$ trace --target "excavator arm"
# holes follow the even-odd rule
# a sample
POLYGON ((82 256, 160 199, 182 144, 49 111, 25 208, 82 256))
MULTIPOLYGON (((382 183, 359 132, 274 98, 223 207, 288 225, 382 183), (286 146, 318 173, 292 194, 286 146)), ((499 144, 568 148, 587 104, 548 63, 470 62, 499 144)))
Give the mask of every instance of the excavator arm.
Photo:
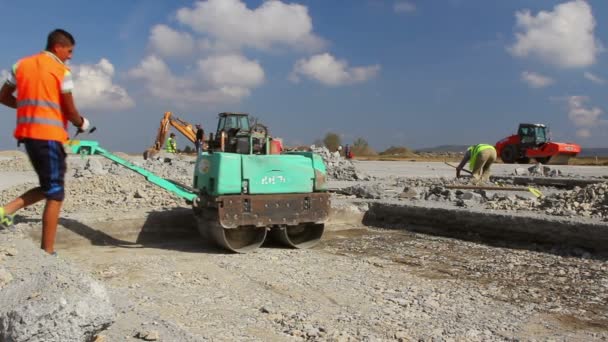
POLYGON ((155 141, 152 147, 148 148, 144 153, 144 160, 158 153, 163 147, 165 143, 170 126, 174 127, 177 130, 189 140, 194 144, 196 140, 196 132, 191 124, 177 117, 173 116, 172 112, 165 112, 163 118, 161 119, 159 129, 158 129, 155 141))
MULTIPOLYGON (((196 132, 190 123, 187 122, 179 118, 175 117, 176 118, 169 118, 169 124, 172 126, 185 136, 190 142, 195 143, 196 139, 196 132)), ((165 134, 166 136, 166 131, 165 134)))

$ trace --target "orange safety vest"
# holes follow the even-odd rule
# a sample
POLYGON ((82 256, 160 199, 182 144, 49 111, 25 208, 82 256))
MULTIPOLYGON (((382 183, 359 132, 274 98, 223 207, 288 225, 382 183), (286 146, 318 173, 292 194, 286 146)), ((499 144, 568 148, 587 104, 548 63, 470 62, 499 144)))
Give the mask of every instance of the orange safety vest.
POLYGON ((17 139, 30 138, 34 139, 59 141, 63 143, 68 140, 67 121, 61 110, 61 86, 69 68, 47 52, 42 53, 21 59, 16 66, 15 75, 17 87, 17 125, 13 135, 17 139))

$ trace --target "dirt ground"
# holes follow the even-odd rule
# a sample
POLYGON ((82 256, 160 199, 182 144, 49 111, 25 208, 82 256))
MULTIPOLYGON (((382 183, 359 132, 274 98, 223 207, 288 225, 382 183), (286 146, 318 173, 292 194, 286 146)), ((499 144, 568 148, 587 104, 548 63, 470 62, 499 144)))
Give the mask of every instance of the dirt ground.
MULTIPOLYGON (((246 255, 227 254, 195 236, 187 240, 151 241, 143 245, 76 246, 62 250, 61 256, 87 270, 112 290, 126 295, 134 302, 132 310, 155 313, 203 340, 285 340, 294 339, 346 341, 351 340, 525 340, 533 339, 604 340, 608 337, 608 266, 606 260, 552 247, 511 245, 494 241, 470 241, 417 234, 396 230, 359 227, 329 232, 319 246, 311 250, 290 250, 271 245, 246 255)), ((137 327, 129 326, 105 332, 108 336, 132 336, 137 327)))
MULTIPOLYGON (((410 232, 405 225, 394 225, 389 229, 358 225, 329 225, 322 241, 317 247, 307 250, 286 249, 270 243, 250 254, 229 254, 200 237, 194 229, 178 237, 160 232, 148 239, 133 238, 129 243, 123 238, 94 239, 104 233, 87 226, 80 213, 114 224, 113 229, 138 233, 132 217, 138 210, 151 210, 158 216, 181 207, 184 217, 171 216, 176 226, 192 217, 188 207, 147 186, 142 179, 110 170, 82 174, 76 171, 68 184, 71 196, 64 209, 64 219, 95 235, 82 236, 79 243, 59 243, 59 258, 90 274, 107 288, 117 312, 115 323, 98 334, 108 341, 141 340, 141 331, 157 331, 159 341, 476 341, 608 341, 608 258, 585 250, 560 246, 511 243, 507 241, 485 240, 469 234, 441 237, 410 232), (86 188, 88 196, 77 196, 86 188), (169 323, 174 330, 163 329, 169 323)), ((453 174, 453 170, 443 163, 357 162, 357 166, 380 180, 396 176, 442 177, 453 174)), ((608 172, 602 167, 563 167, 564 172, 604 177, 608 172)), ((21 214, 22 224, 39 226, 40 206, 21 214)), ((511 174, 513 166, 497 165, 496 174, 511 174)), ((3 191, 3 197, 10 197, 23 190, 18 187, 3 191)), ((184 161, 184 171, 193 167, 184 161)))

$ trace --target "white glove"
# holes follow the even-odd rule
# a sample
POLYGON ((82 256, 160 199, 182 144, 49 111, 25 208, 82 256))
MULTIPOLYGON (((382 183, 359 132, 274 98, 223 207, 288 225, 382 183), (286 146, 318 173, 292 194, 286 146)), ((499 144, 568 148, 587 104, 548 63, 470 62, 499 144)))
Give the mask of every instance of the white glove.
POLYGON ((82 117, 83 122, 81 126, 77 128, 79 132, 84 132, 88 130, 90 128, 90 124, 89 120, 84 117, 82 117))

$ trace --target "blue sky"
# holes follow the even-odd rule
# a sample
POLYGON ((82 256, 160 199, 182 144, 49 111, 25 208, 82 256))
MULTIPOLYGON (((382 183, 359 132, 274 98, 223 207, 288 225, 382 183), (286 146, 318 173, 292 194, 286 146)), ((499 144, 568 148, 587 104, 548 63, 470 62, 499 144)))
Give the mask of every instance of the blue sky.
MULTIPOLYGON (((0 57, 0 72, 4 76, 17 59, 43 49, 47 33, 58 26, 74 34, 78 44, 71 64, 76 80, 76 106, 99 128, 93 137, 108 149, 139 153, 153 142, 163 111, 170 111, 192 123, 202 123, 208 132, 214 130, 218 111, 247 111, 269 126, 273 135, 283 137, 288 144, 309 144, 331 131, 340 134, 346 144, 361 136, 379 151, 393 145, 417 148, 446 144, 494 143, 515 131, 519 122, 541 122, 551 126, 553 140, 574 141, 586 147, 608 147, 608 59, 608 2, 604 0, 520 0, 498 1, 476 0, 314 0, 297 2, 225 0, 189 1, 159 1, 149 0, 89 2, 65 0, 32 2, 0 1, 5 29, 0 57)), ((6 107, 0 108, 0 149, 14 148, 14 111, 6 107)))

